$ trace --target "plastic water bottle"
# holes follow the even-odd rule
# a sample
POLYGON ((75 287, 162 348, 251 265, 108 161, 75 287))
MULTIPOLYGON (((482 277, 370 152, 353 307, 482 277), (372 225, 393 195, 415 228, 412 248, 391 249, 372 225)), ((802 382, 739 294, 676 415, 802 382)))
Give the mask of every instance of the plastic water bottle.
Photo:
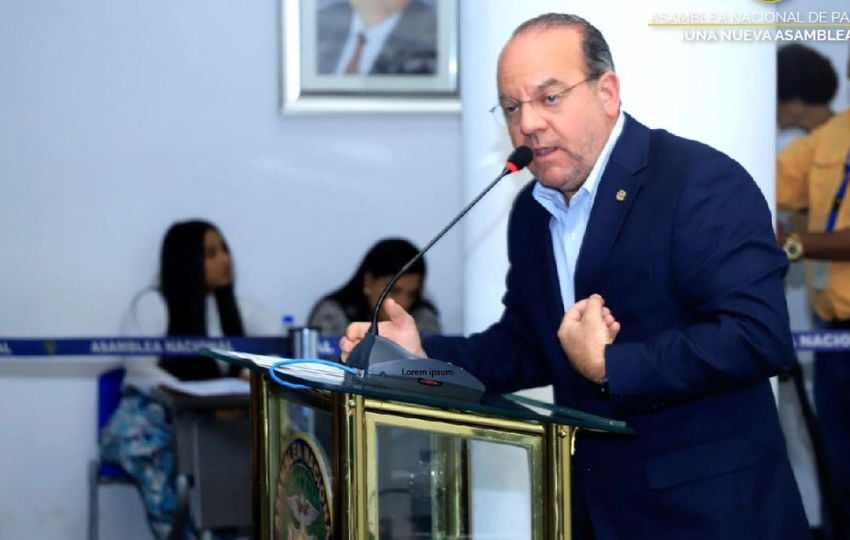
POLYGON ((291 354, 291 358, 316 358, 319 338, 319 333, 317 329, 305 327, 293 327, 289 329, 288 338, 290 342, 291 354))
POLYGON ((295 317, 291 314, 284 314, 281 319, 283 328, 284 336, 288 337, 290 333, 290 329, 295 326, 295 317))

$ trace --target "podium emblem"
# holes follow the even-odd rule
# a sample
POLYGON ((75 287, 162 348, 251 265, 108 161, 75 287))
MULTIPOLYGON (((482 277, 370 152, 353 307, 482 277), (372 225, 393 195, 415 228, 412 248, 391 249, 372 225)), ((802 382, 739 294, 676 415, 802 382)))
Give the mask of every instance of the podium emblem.
POLYGON ((306 436, 299 434, 294 437, 283 452, 277 481, 274 508, 274 528, 273 539, 278 540, 304 539, 315 540, 329 540, 333 538, 328 478, 325 464, 314 442, 306 436))

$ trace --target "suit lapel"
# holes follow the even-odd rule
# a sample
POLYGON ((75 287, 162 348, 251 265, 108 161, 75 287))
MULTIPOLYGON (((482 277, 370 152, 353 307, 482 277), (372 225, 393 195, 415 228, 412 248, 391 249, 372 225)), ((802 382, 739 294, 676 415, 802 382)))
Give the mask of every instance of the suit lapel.
POLYGON ((626 114, 624 129, 613 150, 606 168, 601 177, 577 262, 575 280, 576 300, 582 299, 593 293, 598 291, 598 285, 604 271, 608 258, 625 218, 637 197, 641 187, 642 178, 639 173, 646 165, 649 142, 649 130, 626 114))

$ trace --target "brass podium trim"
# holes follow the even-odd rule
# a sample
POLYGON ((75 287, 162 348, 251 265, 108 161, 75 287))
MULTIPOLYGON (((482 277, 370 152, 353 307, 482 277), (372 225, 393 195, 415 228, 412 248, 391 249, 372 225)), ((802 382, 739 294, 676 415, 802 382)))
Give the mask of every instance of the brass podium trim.
POLYGON ((545 522, 551 538, 567 539, 572 537, 571 511, 571 489, 570 485, 572 446, 573 438, 577 429, 566 426, 556 425, 546 425, 546 447, 545 470, 547 490, 546 499, 548 506, 548 513, 541 518, 545 522))
POLYGON ((539 436, 544 434, 543 426, 537 423, 523 422, 507 419, 494 418, 470 413, 451 411, 424 406, 406 404, 395 402, 366 399, 366 409, 420 418, 430 418, 467 425, 474 425, 531 434, 539 436))
POLYGON ((332 397, 333 407, 341 412, 335 415, 341 423, 334 431, 339 434, 339 454, 333 458, 337 463, 339 494, 341 504, 335 504, 334 514, 339 521, 342 537, 354 540, 367 538, 367 501, 365 493, 356 486, 366 486, 367 470, 367 438, 363 429, 365 408, 363 397, 349 394, 334 394, 332 397), (348 513, 342 510, 349 508, 348 513))
POLYGON ((269 408, 271 403, 268 386, 264 381, 264 377, 260 372, 252 371, 250 375, 251 395, 251 403, 249 412, 252 426, 252 469, 253 479, 252 498, 255 528, 260 538, 272 538, 271 520, 266 517, 271 515, 267 506, 273 498, 268 495, 272 493, 270 483, 270 477, 268 473, 269 457, 275 455, 270 453, 268 445, 272 423, 269 418, 269 408))
POLYGON ((465 473, 446 480, 446 515, 434 517, 451 538, 470 538, 470 517, 467 513, 471 500, 469 446, 465 441, 483 441, 514 446, 527 450, 530 494, 531 537, 535 539, 567 539, 571 537, 570 504, 571 443, 576 428, 539 422, 505 419, 482 415, 318 390, 293 391, 282 388, 260 373, 252 373, 252 412, 254 423, 255 518, 260 539, 272 538, 274 531, 274 504, 277 470, 281 453, 286 444, 288 420, 287 402, 292 401, 329 412, 333 423, 333 454, 331 458, 333 521, 337 539, 364 540, 378 537, 378 477, 377 432, 382 426, 412 429, 456 438, 447 445, 447 459, 465 473))

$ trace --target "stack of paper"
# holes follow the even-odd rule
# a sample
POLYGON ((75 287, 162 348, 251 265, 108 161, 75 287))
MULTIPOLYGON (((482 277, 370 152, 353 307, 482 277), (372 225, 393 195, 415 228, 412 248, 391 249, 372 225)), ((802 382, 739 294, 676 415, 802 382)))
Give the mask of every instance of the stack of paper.
POLYGON ((163 387, 185 394, 195 396, 249 395, 250 390, 250 386, 248 382, 244 380, 236 378, 220 378, 218 379, 195 381, 179 381, 163 383, 163 387))
MULTIPOLYGON (((341 384, 344 377, 343 370, 324 364, 307 362, 281 366, 276 369, 278 373, 307 381, 319 382, 329 384, 341 384)), ((227 357, 249 362, 257 366, 267 369, 277 362, 288 359, 276 356, 262 355, 217 349, 209 349, 218 358, 227 357)))

